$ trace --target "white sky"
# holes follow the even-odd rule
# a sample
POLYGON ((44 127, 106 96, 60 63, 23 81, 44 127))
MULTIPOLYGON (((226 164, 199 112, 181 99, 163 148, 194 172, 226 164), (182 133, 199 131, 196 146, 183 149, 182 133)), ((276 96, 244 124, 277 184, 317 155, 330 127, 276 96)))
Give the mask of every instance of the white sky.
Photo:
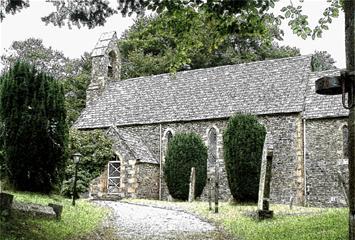
MULTIPOLYGON (((31 0, 29 8, 23 10, 15 15, 7 15, 5 19, 0 24, 0 56, 5 49, 9 48, 12 42, 26 39, 32 37, 42 39, 45 46, 64 52, 65 55, 71 58, 76 58, 81 56, 85 51, 91 52, 102 32, 116 31, 118 36, 133 23, 132 18, 124 18, 119 14, 114 15, 108 19, 104 27, 98 27, 89 30, 86 26, 80 29, 74 27, 71 30, 66 27, 59 28, 52 25, 47 25, 39 18, 49 14, 54 8, 51 3, 46 3, 45 0, 31 0)), ((301 54, 312 54, 315 50, 322 51, 327 50, 336 61, 336 66, 340 68, 345 68, 344 19, 344 15, 341 10, 340 16, 332 22, 329 30, 324 32, 321 39, 312 40, 310 39, 304 40, 294 35, 285 22, 282 26, 285 32, 284 41, 280 42, 280 45, 288 45, 297 47, 301 50, 301 54)), ((309 21, 313 27, 322 15, 324 9, 326 0, 306 0, 303 4, 304 11, 309 17, 309 21)), ((280 0, 276 7, 283 6, 289 4, 291 0, 280 0)), ((294 4, 298 4, 298 0, 293 0, 294 4)), ((110 0, 116 3, 116 0, 110 0)))

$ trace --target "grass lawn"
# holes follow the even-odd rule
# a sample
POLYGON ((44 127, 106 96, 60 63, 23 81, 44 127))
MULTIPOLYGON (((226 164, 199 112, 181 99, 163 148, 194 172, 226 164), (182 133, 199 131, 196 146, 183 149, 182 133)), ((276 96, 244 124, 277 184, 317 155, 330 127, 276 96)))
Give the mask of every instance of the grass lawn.
POLYGON ((9 222, 4 222, 0 221, 0 240, 6 240, 60 240, 79 239, 84 236, 89 234, 93 231, 98 228, 104 217, 107 216, 108 210, 94 205, 91 203, 84 200, 77 200, 75 208, 71 204, 71 200, 55 195, 50 196, 30 193, 10 192, 10 193, 15 195, 14 200, 21 202, 28 202, 47 205, 49 203, 55 203, 63 205, 62 219, 60 221, 54 220, 35 219, 28 217, 20 217, 15 214, 9 222))
POLYGON ((337 240, 344 240, 348 239, 348 221, 347 223, 348 212, 348 208, 316 208, 294 207, 291 211, 287 205, 271 205, 275 217, 271 220, 259 221, 254 220, 251 215, 256 212, 256 205, 231 205, 224 202, 220 204, 218 214, 208 211, 208 203, 204 202, 195 202, 191 203, 183 202, 164 202, 144 200, 128 200, 134 202, 171 207, 180 207, 189 211, 196 213, 204 218, 223 226, 231 234, 238 239, 245 240, 337 240))

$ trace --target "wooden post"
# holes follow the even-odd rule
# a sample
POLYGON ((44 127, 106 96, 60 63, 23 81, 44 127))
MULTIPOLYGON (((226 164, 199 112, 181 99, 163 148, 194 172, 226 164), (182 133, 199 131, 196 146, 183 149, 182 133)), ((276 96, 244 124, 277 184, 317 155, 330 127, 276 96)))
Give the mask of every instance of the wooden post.
POLYGON ((211 177, 209 177, 208 180, 209 189, 208 190, 208 195, 209 207, 209 211, 212 211, 212 184, 211 177))
POLYGON ((218 208, 219 192, 219 173, 217 164, 216 163, 215 172, 215 197, 214 195, 215 201, 215 211, 213 212, 218 213, 218 208))
POLYGON ((74 176, 73 191, 72 202, 72 206, 75 206, 75 202, 77 193, 76 189, 77 181, 77 167, 78 163, 75 163, 75 172, 74 176))
POLYGON ((189 202, 192 202, 195 198, 195 186, 196 178, 195 167, 192 167, 191 170, 190 178, 189 191, 189 202))

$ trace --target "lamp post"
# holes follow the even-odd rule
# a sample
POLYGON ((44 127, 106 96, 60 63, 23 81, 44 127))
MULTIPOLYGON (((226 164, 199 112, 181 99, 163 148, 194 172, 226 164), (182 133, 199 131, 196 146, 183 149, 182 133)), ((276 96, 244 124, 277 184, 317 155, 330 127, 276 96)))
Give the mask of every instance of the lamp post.
POLYGON ((79 162, 82 155, 79 153, 74 153, 73 155, 73 159, 75 166, 74 180, 73 187, 72 204, 74 207, 75 205, 75 201, 77 193, 76 190, 77 174, 77 166, 79 162))
POLYGON ((342 71, 340 76, 322 77, 316 81, 316 91, 318 94, 329 95, 333 95, 342 94, 342 103, 344 108, 349 109, 348 125, 349 133, 349 149, 348 147, 349 155, 349 191, 348 195, 349 203, 349 240, 355 240, 355 93, 355 76, 354 71, 342 71), (345 94, 348 93, 348 103, 346 104, 345 94))

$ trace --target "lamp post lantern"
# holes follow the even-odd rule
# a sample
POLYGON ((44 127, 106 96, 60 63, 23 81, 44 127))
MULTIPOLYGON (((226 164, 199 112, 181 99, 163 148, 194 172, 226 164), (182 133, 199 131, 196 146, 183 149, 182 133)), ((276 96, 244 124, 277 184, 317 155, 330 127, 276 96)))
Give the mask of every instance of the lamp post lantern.
POLYGON ((77 167, 79 162, 82 155, 79 153, 74 153, 73 155, 73 159, 75 166, 74 181, 73 186, 72 205, 75 206, 75 201, 77 193, 76 190, 77 174, 77 167))

